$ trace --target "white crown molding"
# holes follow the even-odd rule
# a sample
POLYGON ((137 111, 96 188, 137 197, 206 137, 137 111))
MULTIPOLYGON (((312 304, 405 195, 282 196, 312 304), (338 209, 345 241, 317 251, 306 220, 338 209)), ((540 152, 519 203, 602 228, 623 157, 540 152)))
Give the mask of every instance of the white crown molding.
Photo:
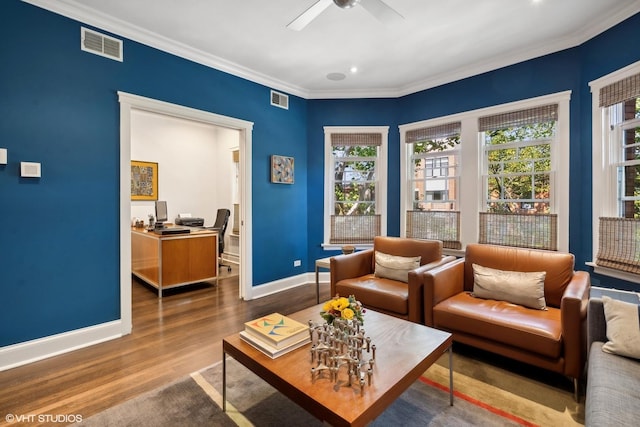
POLYGON ((428 79, 400 88, 397 96, 405 96, 442 85, 516 64, 578 46, 597 36, 603 32, 636 14, 640 5, 640 0, 605 20, 598 20, 584 27, 584 30, 559 39, 552 43, 546 42, 523 51, 518 50, 508 54, 502 54, 495 58, 468 67, 464 67, 434 76, 428 79))
POLYGON ((227 73, 269 87, 294 95, 305 98, 309 98, 309 92, 304 89, 271 77, 195 48, 165 37, 157 33, 146 30, 87 7, 74 0, 22 0, 22 1, 77 21, 96 27, 114 34, 177 56, 227 73))
POLYGON ((401 97, 525 61, 556 52, 578 46, 637 13, 640 9, 640 0, 635 1, 614 14, 603 19, 599 17, 588 25, 584 25, 580 31, 559 39, 552 43, 546 42, 523 51, 518 50, 510 54, 503 54, 495 58, 451 71, 401 87, 351 89, 315 90, 299 87, 213 55, 167 38, 156 33, 148 31, 89 8, 75 0, 22 0, 22 1, 95 27, 163 51, 268 87, 307 99, 393 98, 401 97))

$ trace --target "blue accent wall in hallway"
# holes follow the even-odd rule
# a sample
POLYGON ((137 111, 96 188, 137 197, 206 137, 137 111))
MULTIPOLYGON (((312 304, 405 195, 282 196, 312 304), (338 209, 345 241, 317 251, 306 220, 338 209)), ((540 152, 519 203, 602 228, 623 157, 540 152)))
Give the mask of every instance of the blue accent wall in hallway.
MULTIPOLYGON (((3 61, 0 71, 0 147, 8 149, 9 164, 0 166, 0 217, 5 225, 0 237, 0 301, 0 347, 7 346, 120 319, 119 189, 120 123, 117 90, 253 122, 252 168, 253 287, 313 271, 315 259, 333 254, 321 248, 323 234, 324 146, 323 126, 389 126, 388 235, 400 235, 399 125, 454 113, 571 89, 570 182, 570 250, 576 254, 576 268, 586 270, 585 262, 591 260, 591 96, 587 82, 640 60, 640 44, 636 43, 640 13, 581 46, 395 99, 357 99, 307 100, 291 95, 289 111, 269 106, 269 88, 125 39, 123 63, 80 51, 80 29, 83 24, 17 0, 5 0, 0 7, 0 49, 3 61), (270 184, 269 160, 272 154, 295 157, 295 185, 270 184), (19 178, 19 161, 42 162, 42 178, 19 178), (293 259, 300 259, 303 267, 293 267, 293 259)), ((639 290, 634 284, 595 277, 600 284, 639 290)))

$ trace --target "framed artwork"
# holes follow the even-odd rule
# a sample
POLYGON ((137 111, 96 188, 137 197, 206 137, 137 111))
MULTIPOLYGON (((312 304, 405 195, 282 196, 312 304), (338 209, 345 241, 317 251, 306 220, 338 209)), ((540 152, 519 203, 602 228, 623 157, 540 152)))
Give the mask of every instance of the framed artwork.
POLYGON ((131 161, 131 200, 158 200, 158 163, 139 161, 131 161))
POLYGON ((289 157, 277 155, 271 155, 271 182, 275 183, 294 184, 294 157, 289 157))

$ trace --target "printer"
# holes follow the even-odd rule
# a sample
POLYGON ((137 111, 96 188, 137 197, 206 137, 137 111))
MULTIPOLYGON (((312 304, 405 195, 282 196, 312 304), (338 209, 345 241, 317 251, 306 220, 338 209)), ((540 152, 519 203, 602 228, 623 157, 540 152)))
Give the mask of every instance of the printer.
POLYGON ((203 218, 191 217, 184 217, 178 216, 175 220, 175 224, 178 225, 188 226, 195 227, 203 226, 204 224, 204 220, 203 218))

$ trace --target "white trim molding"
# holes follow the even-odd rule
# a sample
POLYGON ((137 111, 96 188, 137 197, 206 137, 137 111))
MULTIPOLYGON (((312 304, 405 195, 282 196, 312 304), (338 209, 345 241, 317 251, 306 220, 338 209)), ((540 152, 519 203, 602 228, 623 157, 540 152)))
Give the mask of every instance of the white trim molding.
POLYGON ((112 321, 106 323, 46 337, 0 348, 0 372, 75 350, 121 337, 123 328, 120 321, 112 321))
POLYGON ((120 240, 121 290, 123 327, 131 329, 131 256, 130 217, 131 213, 130 186, 131 138, 130 132, 131 124, 130 116, 131 109, 136 109, 186 119, 237 130, 240 132, 239 144, 240 166, 240 257, 242 261, 240 269, 239 298, 252 299, 252 183, 252 138, 253 122, 243 120, 166 102, 118 91, 121 115, 120 162, 120 240))
POLYGON ((459 204, 460 216, 460 235, 463 251, 467 244, 477 241, 479 224, 478 215, 483 205, 483 186, 481 176, 482 146, 478 138, 479 131, 478 122, 479 117, 556 103, 558 104, 558 114, 556 136, 557 143, 553 148, 552 156, 554 176, 553 183, 555 190, 552 203, 554 213, 558 214, 558 250, 569 252, 569 220, 570 110, 571 90, 556 93, 440 117, 399 125, 400 140, 400 236, 406 236, 406 210, 412 209, 412 196, 408 187, 411 150, 406 142, 406 132, 414 129, 461 121, 460 148, 461 163, 459 204))
MULTIPOLYGON (((333 172, 332 170, 333 158, 331 146, 331 135, 337 133, 373 133, 380 134, 382 138, 382 142, 379 148, 376 163, 376 179, 378 183, 376 191, 376 211, 381 217, 381 227, 380 232, 382 236, 386 236, 387 232, 388 205, 387 200, 388 176, 388 144, 389 126, 324 126, 324 203, 323 242, 321 246, 325 250, 338 250, 345 245, 329 243, 330 239, 331 218, 331 202, 334 196, 331 176, 333 172)), ((364 249, 372 247, 372 244, 362 244, 355 247, 358 249, 364 249)))
POLYGON ((253 287, 252 292, 253 298, 261 298, 270 295, 276 294, 280 292, 302 286, 311 286, 315 287, 315 273, 311 272, 308 272, 297 275, 258 285, 253 287))
POLYGON ((611 148, 607 142, 609 132, 605 123, 600 102, 600 90, 606 86, 634 75, 640 73, 640 60, 623 68, 589 82, 592 96, 592 237, 592 261, 585 264, 594 268, 595 273, 635 283, 640 283, 640 279, 638 275, 598 266, 596 262, 599 246, 599 217, 615 217, 619 214, 616 209, 617 203, 617 192, 610 190, 616 186, 615 177, 610 172, 612 152, 611 148))
POLYGON ((578 46, 637 13, 637 2, 632 2, 625 7, 621 7, 616 13, 599 19, 551 42, 547 41, 532 45, 525 49, 519 49, 438 74, 427 78, 397 87, 323 90, 315 90, 295 85, 282 80, 177 41, 96 10, 78 0, 21 0, 25 2, 49 11, 90 25, 128 39, 259 84, 307 99, 385 98, 397 98, 498 69, 511 65, 578 46))

